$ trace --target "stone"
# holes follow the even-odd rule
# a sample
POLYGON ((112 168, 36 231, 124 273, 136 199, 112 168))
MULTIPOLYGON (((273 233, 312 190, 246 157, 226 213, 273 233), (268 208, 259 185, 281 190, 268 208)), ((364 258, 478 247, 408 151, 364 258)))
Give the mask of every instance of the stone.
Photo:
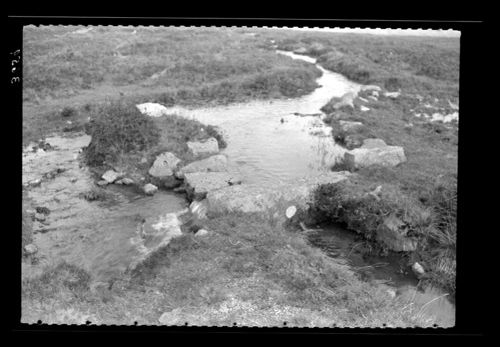
POLYGON ((264 186, 257 184, 249 184, 235 185, 208 192, 206 197, 208 204, 208 213, 223 213, 236 212, 251 213, 256 212, 272 215, 276 213, 281 218, 285 219, 286 213, 286 209, 293 205, 298 209, 302 209, 307 210, 312 200, 312 194, 314 189, 320 184, 335 183, 345 180, 351 174, 345 170, 338 172, 323 172, 315 175, 276 184, 272 186, 264 186))
POLYGON ((403 148, 399 146, 387 146, 384 141, 379 139, 365 139, 362 146, 349 151, 346 151, 344 155, 344 162, 350 166, 355 168, 366 167, 372 165, 378 165, 390 167, 396 166, 406 161, 405 153, 403 148))
POLYGON ((339 123, 342 129, 343 130, 347 132, 352 131, 356 131, 363 127, 363 123, 359 122, 352 121, 348 121, 340 120, 339 123))
POLYGON ((183 178, 185 173, 206 172, 227 172, 227 160, 226 155, 218 154, 199 161, 195 161, 181 168, 177 171, 175 175, 179 178, 183 178))
POLYGON ((39 250, 38 249, 35 244, 29 244, 24 247, 24 249, 26 254, 30 255, 35 253, 39 250))
POLYGON ((195 234, 195 236, 205 236, 210 234, 210 232, 208 230, 204 229, 199 229, 195 234))
POLYGON ((378 92, 382 91, 381 87, 380 87, 376 85, 363 85, 360 90, 363 91, 374 91, 378 92))
POLYGON ((185 174, 185 183, 187 187, 188 197, 195 200, 199 200, 203 199, 208 192, 232 185, 237 185, 241 183, 241 179, 234 175, 229 173, 223 172, 207 172, 205 173, 191 173, 185 174))
POLYGON ((347 135, 344 139, 344 143, 346 148, 350 150, 362 146, 362 140, 359 136, 353 135, 347 135))
POLYGON ((118 179, 120 178, 120 174, 116 172, 113 170, 108 170, 100 177, 108 183, 112 183, 118 179))
POLYGON ((366 112, 370 110, 370 108, 364 106, 360 106, 360 110, 363 112, 366 112))
POLYGON ((156 103, 142 103, 144 104, 140 104, 136 105, 136 106, 142 114, 152 117, 160 117, 168 113, 168 109, 164 106, 160 104, 156 103))
POLYGON ((187 142, 188 147, 195 156, 202 155, 211 154, 215 154, 219 152, 218 142, 215 138, 211 137, 204 141, 194 142, 187 142))
POLYGON ((387 289, 386 292, 391 298, 395 298, 397 295, 396 291, 393 289, 387 289))
POLYGON ((397 252, 402 252, 415 251, 417 248, 417 240, 413 238, 406 236, 406 232, 404 223, 398 218, 393 215, 391 215, 384 220, 384 221, 377 229, 376 233, 376 237, 377 241, 383 244, 390 250, 397 252))
POLYGON ((374 101, 378 101, 378 98, 372 95, 371 95, 369 96, 368 97, 368 98, 374 101))
POLYGON ((339 109, 345 106, 350 106, 348 107, 354 108, 354 106, 353 102, 357 95, 355 92, 348 92, 343 95, 342 96, 340 101, 334 105, 334 109, 338 110, 339 109))
POLYGON ((321 109, 325 114, 328 114, 341 109, 348 108, 354 109, 354 100, 357 96, 357 93, 352 91, 346 93, 339 98, 337 97, 333 97, 328 103, 324 105, 321 109))
POLYGON ((108 185, 108 181, 104 180, 101 180, 97 182, 97 185, 100 186, 104 186, 108 185))
POLYGON ((153 195, 158 191, 158 187, 150 183, 147 183, 143 188, 144 193, 148 195, 153 195))
POLYGON ((40 213, 35 213, 34 218, 36 219, 34 220, 40 221, 42 222, 46 220, 46 216, 44 214, 40 213))
POLYGON ((130 178, 124 177, 126 178, 123 178, 119 181, 121 181, 123 185, 130 185, 134 183, 134 180, 130 178))
POLYGON ((297 212, 297 208, 293 205, 289 207, 288 207, 285 212, 286 217, 289 219, 293 217, 296 213, 297 212))
POLYGON ((379 91, 373 91, 372 93, 372 97, 375 98, 376 101, 379 97, 379 91))
POLYGON ((417 278, 421 278, 424 274, 425 276, 425 271, 423 267, 417 262, 416 262, 411 266, 412 270, 417 277, 417 278))
POLYGON ((189 209, 192 215, 197 219, 203 219, 207 218, 207 203, 206 199, 201 201, 194 201, 190 204, 189 209))
POLYGON ((370 138, 369 139, 365 139, 363 142, 363 148, 382 148, 387 146, 387 144, 382 139, 370 138))
POLYGON ((171 176, 175 173, 174 172, 181 160, 174 155, 174 154, 170 152, 166 152, 157 156, 152 166, 148 171, 149 175, 157 178, 161 178, 171 176))
POLYGON ((396 98, 400 96, 401 92, 385 92, 384 95, 385 97, 392 98, 396 98))
POLYGON ((187 209, 178 212, 166 213, 165 215, 161 215, 153 222, 149 225, 146 226, 146 230, 142 230, 138 235, 130 239, 131 242, 136 248, 138 255, 134 256, 128 267, 128 270, 132 270, 149 258, 152 254, 166 246, 173 239, 183 235, 181 229, 182 222, 180 217, 187 212, 187 209))

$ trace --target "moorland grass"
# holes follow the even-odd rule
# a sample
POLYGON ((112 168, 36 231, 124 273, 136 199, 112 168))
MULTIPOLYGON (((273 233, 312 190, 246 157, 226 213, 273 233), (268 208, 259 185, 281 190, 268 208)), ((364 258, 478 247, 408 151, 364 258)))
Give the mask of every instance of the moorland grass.
POLYGON ((23 143, 36 140, 53 131, 61 130, 65 125, 61 112, 64 108, 71 108, 79 115, 72 120, 85 123, 89 113, 89 105, 96 105, 112 100, 123 98, 132 103, 159 102, 169 105, 202 106, 209 104, 224 104, 259 99, 295 97, 309 93, 318 86, 315 81, 320 75, 320 71, 313 65, 281 56, 262 47, 260 38, 250 37, 229 28, 207 28, 193 29, 137 27, 135 35, 129 27, 96 27, 86 34, 75 34, 76 27, 29 27, 24 27, 23 92, 23 143))
MULTIPOLYGON (((231 214, 222 216, 214 216, 205 226, 214 233, 206 237, 198 237, 188 234, 174 240, 167 246, 153 254, 132 273, 130 278, 123 278, 115 283, 105 296, 87 290, 89 285, 88 278, 82 271, 66 264, 55 268, 48 268, 44 275, 23 282, 23 321, 41 319, 45 322, 57 322, 69 318, 61 314, 70 310, 77 316, 92 316, 95 323, 130 324, 134 319, 142 324, 158 324, 158 319, 163 312, 176 309, 200 316, 210 315, 213 324, 221 324, 233 313, 239 312, 237 307, 231 312, 221 312, 221 305, 229 300, 250 303, 254 310, 253 323, 266 324, 269 311, 273 306, 298 310, 300 314, 283 313, 281 319, 305 325, 314 324, 318 315, 330 325, 351 326, 389 324, 395 326, 430 325, 430 321, 418 316, 412 311, 402 311, 403 305, 397 298, 393 299, 381 289, 360 280, 346 265, 326 256, 319 250, 308 244, 303 235, 268 223, 263 217, 255 215, 231 214)), ((234 317, 239 324, 243 317, 234 317)))

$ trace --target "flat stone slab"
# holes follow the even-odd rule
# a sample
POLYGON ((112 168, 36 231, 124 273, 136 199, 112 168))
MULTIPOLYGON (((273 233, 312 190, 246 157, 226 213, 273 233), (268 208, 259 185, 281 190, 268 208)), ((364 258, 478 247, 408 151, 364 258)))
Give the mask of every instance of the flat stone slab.
POLYGON ((254 184, 244 184, 231 186, 208 192, 207 197, 208 211, 217 213, 240 212, 249 213, 262 212, 274 214, 278 217, 286 218, 286 210, 292 205, 298 208, 307 209, 312 197, 313 190, 320 184, 335 183, 345 180, 350 174, 347 170, 340 172, 325 172, 318 175, 282 183, 271 187, 254 184))
POLYGON ((191 173, 185 174, 184 178, 187 188, 188 194, 196 200, 200 200, 204 198, 207 193, 216 190, 229 186, 241 184, 241 179, 233 174, 225 172, 204 172, 200 173, 196 173, 191 173))
POLYGON ((112 183, 121 177, 121 175, 113 170, 108 170, 102 175, 102 179, 106 181, 108 183, 112 183))
POLYGON ((176 176, 179 178, 185 177, 183 176, 188 173, 203 172, 227 172, 227 159, 225 155, 219 154, 220 155, 215 155, 205 159, 193 162, 181 168, 176 172, 176 176))
POLYGON ((375 91, 380 92, 382 90, 381 87, 380 87, 376 85, 362 85, 360 89, 362 91, 375 91))
POLYGON ((170 152, 166 152, 157 156, 152 166, 148 172, 152 177, 161 178, 171 176, 175 173, 174 172, 181 160, 174 155, 174 154, 170 152))
POLYGON ((339 123, 343 131, 355 131, 363 127, 363 123, 359 122, 352 121, 348 121, 340 120, 339 123))
POLYGON ((167 114, 168 109, 164 106, 160 104, 156 103, 142 103, 144 104, 140 104, 136 105, 136 106, 142 114, 152 117, 160 117, 166 114, 167 114))
POLYGON ((406 157, 403 148, 399 146, 388 146, 382 139, 365 139, 361 147, 345 152, 344 157, 344 161, 350 166, 356 168, 365 167, 373 165, 390 166, 396 166, 406 161, 406 157))
POLYGON ((187 142, 187 146, 195 156, 199 155, 208 154, 215 154, 219 152, 218 141, 214 138, 212 137, 204 141, 196 142, 187 142))

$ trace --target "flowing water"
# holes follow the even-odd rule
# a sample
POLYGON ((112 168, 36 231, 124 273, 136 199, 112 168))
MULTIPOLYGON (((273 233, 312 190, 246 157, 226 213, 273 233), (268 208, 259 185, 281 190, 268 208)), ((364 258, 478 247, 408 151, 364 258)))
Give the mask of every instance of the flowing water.
POLYGON ((73 137, 50 137, 45 140, 52 146, 52 150, 34 152, 27 148, 23 153, 23 184, 28 184, 51 172, 62 171, 52 178, 43 180, 39 185, 29 188, 28 196, 33 202, 35 207, 47 207, 50 211, 44 222, 34 222, 34 242, 39 249, 37 257, 41 263, 36 266, 24 265, 24 275, 36 274, 43 266, 54 260, 63 260, 81 267, 90 272, 97 281, 105 281, 124 272, 134 259, 141 256, 141 247, 136 243, 138 228, 145 219, 145 231, 151 230, 160 217, 171 212, 176 212, 186 207, 184 196, 160 190, 155 196, 146 196, 118 186, 110 186, 105 190, 111 197, 111 203, 89 202, 81 196, 95 187, 91 174, 78 160, 79 151, 89 143, 90 139, 88 135, 78 135, 73 137))
MULTIPOLYGON (((228 157, 230 171, 239 174, 245 183, 257 183, 267 185, 280 181, 301 177, 328 169, 345 152, 344 148, 335 144, 330 133, 331 129, 320 120, 324 116, 320 110, 333 96, 341 96, 347 92, 359 89, 359 85, 348 80, 343 76, 324 69, 316 64, 323 74, 317 81, 319 87, 310 94, 299 98, 284 100, 258 101, 217 107, 193 109, 178 107, 169 108, 167 112, 194 119, 206 124, 218 126, 229 144, 224 152, 228 157), (316 114, 313 116, 298 116, 293 114, 309 115, 316 114)), ((316 59, 288 52, 277 51, 282 54, 314 64, 316 59)))
MULTIPOLYGON (((33 184, 27 191, 35 206, 47 207, 51 211, 45 222, 35 222, 34 242, 39 248, 38 257, 43 265, 54 259, 63 259, 86 269, 98 280, 105 281, 124 272, 133 260, 141 256, 141 251, 137 244, 138 227, 143 221, 146 231, 154 228, 165 214, 179 211, 186 207, 184 196, 163 191, 151 196, 136 194, 129 189, 117 186, 109 186, 105 189, 112 197, 112 203, 87 202, 81 195, 94 187, 93 178, 77 158, 81 148, 87 146, 90 140, 88 136, 81 134, 70 137, 49 137, 45 141, 53 146, 53 150, 33 152, 27 147, 23 152, 23 185, 33 184), (51 172, 56 172, 55 176, 36 184, 36 180, 51 172)), ((175 107, 167 111, 181 116, 194 118, 203 123, 219 126, 229 146, 223 151, 227 155, 230 171, 238 173, 245 183, 257 183, 266 185, 327 170, 346 150, 335 144, 330 134, 330 129, 323 123, 320 109, 331 97, 358 90, 360 86, 335 73, 316 65, 323 75, 316 81, 320 87, 310 94, 296 99, 251 102, 211 108, 191 109, 175 107)), ((332 226, 309 236, 311 243, 321 248, 332 257, 345 259, 361 274, 371 280, 399 291, 399 295, 406 296, 415 303, 431 303, 425 307, 426 313, 437 316, 442 325, 454 325, 454 307, 441 293, 432 289, 422 292, 416 291, 417 280, 412 276, 400 272, 401 267, 397 259, 365 259, 358 253, 354 234, 338 227, 332 226)), ((39 272, 42 267, 23 264, 23 276, 39 272)), ((315 64, 315 59, 287 52, 277 51, 281 54, 315 64)))

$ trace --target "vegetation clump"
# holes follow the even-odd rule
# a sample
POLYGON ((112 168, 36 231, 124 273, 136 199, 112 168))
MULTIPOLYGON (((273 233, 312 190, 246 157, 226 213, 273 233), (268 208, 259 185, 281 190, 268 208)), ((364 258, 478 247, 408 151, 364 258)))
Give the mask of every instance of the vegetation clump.
POLYGON ((75 108, 71 107, 65 107, 61 112, 61 116, 65 118, 73 117, 77 115, 77 110, 75 108))
POLYGON ((144 115, 133 105, 127 104, 119 101, 101 106, 96 112, 96 117, 90 122, 86 128, 86 132, 92 137, 90 144, 85 150, 85 159, 88 165, 93 166, 98 166, 102 165, 106 162, 115 162, 119 157, 131 152, 143 151, 151 148, 158 143, 160 135, 158 128, 152 119, 144 115))

